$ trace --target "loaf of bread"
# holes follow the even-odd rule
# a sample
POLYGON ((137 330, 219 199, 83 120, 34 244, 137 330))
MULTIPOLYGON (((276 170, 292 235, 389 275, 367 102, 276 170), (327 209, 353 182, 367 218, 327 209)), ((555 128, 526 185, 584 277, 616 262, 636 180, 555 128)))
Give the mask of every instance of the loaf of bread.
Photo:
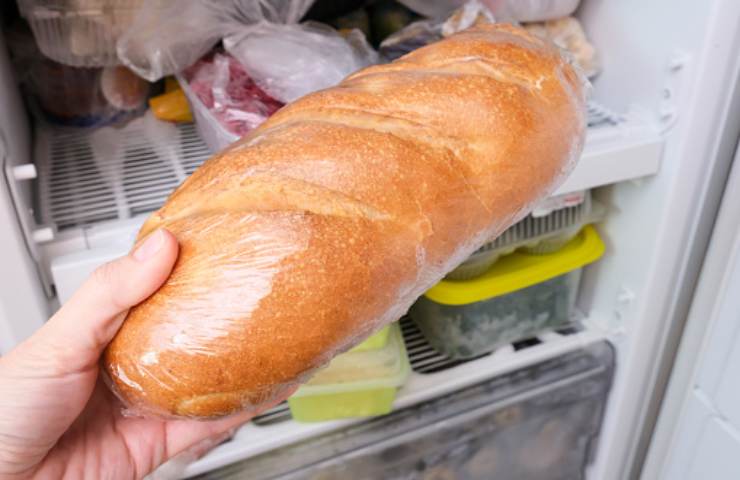
POLYGON ((409 54, 392 63, 367 68, 348 77, 339 86, 309 95, 281 109, 264 124, 199 168, 142 227, 140 238, 161 227, 170 230, 180 242, 180 256, 168 281, 152 296, 132 310, 104 356, 104 366, 114 391, 132 410, 149 415, 200 418, 217 417, 244 409, 259 409, 309 378, 312 372, 406 312, 414 300, 485 242, 525 215, 535 202, 553 191, 572 168, 582 149, 585 129, 584 84, 556 48, 514 26, 481 25, 409 54))

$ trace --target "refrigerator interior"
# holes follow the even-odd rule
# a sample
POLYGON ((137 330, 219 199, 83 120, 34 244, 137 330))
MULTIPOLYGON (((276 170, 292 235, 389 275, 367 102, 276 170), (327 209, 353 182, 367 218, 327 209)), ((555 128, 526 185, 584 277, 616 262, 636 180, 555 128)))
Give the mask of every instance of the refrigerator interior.
MULTIPOLYGON (((610 396, 599 447, 589 473, 592 479, 621 478, 629 473, 632 459, 645 444, 644 418, 672 336, 679 331, 698 266, 694 263, 706 246, 708 229, 702 227, 713 218, 721 189, 717 188, 730 163, 717 154, 734 79, 740 5, 731 0, 703 2, 584 0, 577 13, 599 53, 603 72, 594 80, 587 143, 581 162, 559 192, 595 188, 596 197, 609 208, 608 217, 597 227, 608 245, 604 259, 585 269, 578 301, 582 330, 546 334, 525 345, 510 345, 474 361, 461 364, 439 362, 425 372, 417 369, 397 397, 396 408, 418 404, 504 374, 607 339, 616 347, 616 377, 610 396)), ((16 88, 4 46, 0 49, 0 92, 5 108, 0 109, 0 162, 4 175, 0 185, 0 353, 6 351, 41 325, 48 316, 95 266, 126 251, 144 215, 165 200, 167 193, 209 155, 191 126, 151 129, 143 118, 103 163, 90 135, 62 135, 31 124, 16 88)), ((356 423, 352 420, 302 425, 284 418, 278 410, 241 429, 234 438, 187 468, 185 475, 193 475, 356 423)))

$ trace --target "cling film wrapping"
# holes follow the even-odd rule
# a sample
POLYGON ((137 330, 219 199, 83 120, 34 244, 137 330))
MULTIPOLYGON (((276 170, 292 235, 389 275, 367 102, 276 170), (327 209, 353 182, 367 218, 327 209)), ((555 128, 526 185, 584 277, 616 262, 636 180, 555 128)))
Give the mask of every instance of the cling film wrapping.
POLYGON ((482 25, 418 50, 390 64, 369 67, 350 76, 337 87, 310 94, 282 109, 238 142, 212 158, 196 171, 142 227, 140 238, 165 227, 180 241, 180 256, 168 281, 150 298, 132 310, 103 358, 110 385, 132 413, 169 417, 211 418, 246 409, 257 411, 290 393, 317 369, 405 313, 414 301, 478 248, 519 219, 560 184, 573 167, 582 150, 586 120, 584 82, 554 47, 513 26, 482 25))

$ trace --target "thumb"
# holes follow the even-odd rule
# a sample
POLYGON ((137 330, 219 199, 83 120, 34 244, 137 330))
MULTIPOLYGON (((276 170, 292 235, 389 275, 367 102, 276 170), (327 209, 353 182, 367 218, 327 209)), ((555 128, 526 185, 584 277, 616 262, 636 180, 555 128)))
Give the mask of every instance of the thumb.
POLYGON ((166 230, 160 228, 140 242, 130 254, 99 267, 73 296, 47 323, 37 334, 39 340, 53 351, 66 351, 72 353, 69 366, 72 372, 96 364, 103 350, 118 331, 128 309, 143 301, 156 291, 169 276, 178 254, 178 244, 174 236, 166 230))

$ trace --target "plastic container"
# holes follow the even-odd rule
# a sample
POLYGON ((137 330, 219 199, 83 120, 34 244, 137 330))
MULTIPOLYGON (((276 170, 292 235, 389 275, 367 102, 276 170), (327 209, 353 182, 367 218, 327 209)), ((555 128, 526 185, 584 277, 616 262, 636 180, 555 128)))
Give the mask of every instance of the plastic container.
POLYGON ((287 400, 294 420, 304 422, 312 422, 353 417, 364 417, 382 415, 390 412, 398 389, 406 380, 410 372, 410 367, 399 326, 395 324, 388 329, 387 334, 382 331, 369 338, 366 345, 361 345, 346 353, 338 356, 325 368, 321 370, 307 383, 287 400), (385 345, 378 348, 383 342, 385 337, 385 345))
POLYGON ((238 140, 240 137, 226 129, 213 114, 200 100, 190 87, 188 83, 181 74, 177 74, 176 77, 187 99, 198 133, 211 152, 217 152, 238 140))
MULTIPOLYGON (((120 63, 116 51, 116 43, 119 36, 131 25, 139 8, 144 4, 143 0, 19 0, 20 13, 27 19, 41 51, 51 59, 71 66, 86 67, 112 66, 120 63)), ((169 0, 153 0, 155 4, 165 5, 169 0)))
POLYGON ((214 52, 175 76, 188 100, 199 133, 208 147, 213 153, 219 151, 237 140, 259 125, 283 105, 259 88, 239 62, 228 54, 214 52))
POLYGON ((497 238, 483 246, 445 277, 450 280, 468 280, 484 274, 502 257, 519 249, 534 254, 543 254, 555 251, 563 247, 587 224, 600 221, 604 216, 606 209, 602 206, 592 201, 590 191, 584 191, 565 195, 549 199, 531 214, 508 229, 497 238))
POLYGON ((549 330, 565 327, 570 323, 579 283, 581 268, 599 258, 604 252, 604 245, 593 227, 587 226, 563 248, 554 253, 535 255, 519 252, 504 257, 482 276, 469 281, 454 281, 444 280, 432 288, 411 307, 409 314, 429 342, 437 351, 454 359, 472 358, 493 351, 501 345, 528 338, 549 330))
POLYGON ((99 127, 129 120, 141 114, 146 108, 146 102, 150 89, 150 85, 123 67, 92 68, 72 67, 43 58, 33 62, 27 84, 28 90, 33 99, 33 111, 41 114, 43 119, 55 125, 79 127, 99 127))
POLYGON ((614 370, 614 354, 610 344, 603 342, 527 367, 431 401, 262 454, 209 473, 199 478, 230 480, 234 479, 369 480, 385 479, 392 480, 570 480, 583 479, 599 437, 601 422, 614 370))
POLYGON ((387 345, 391 330, 391 326, 387 325, 380 330, 352 349, 348 352, 361 352, 382 349, 387 345))

